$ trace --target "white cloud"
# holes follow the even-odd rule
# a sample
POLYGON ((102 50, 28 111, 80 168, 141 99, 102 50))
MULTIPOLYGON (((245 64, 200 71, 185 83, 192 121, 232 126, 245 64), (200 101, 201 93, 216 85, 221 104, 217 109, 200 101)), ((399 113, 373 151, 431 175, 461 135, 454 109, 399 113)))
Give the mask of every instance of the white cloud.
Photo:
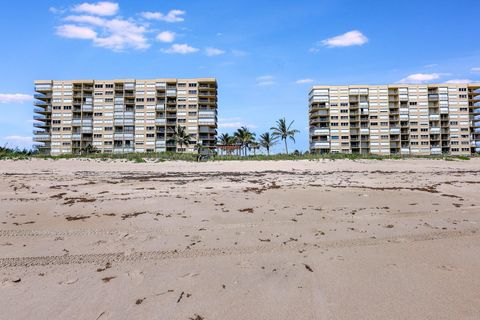
POLYGON ((469 70, 473 73, 480 73, 480 67, 474 67, 469 70))
POLYGON ((234 117, 230 118, 219 118, 218 121, 218 126, 219 128, 232 129, 237 129, 243 126, 253 129, 257 128, 257 126, 252 124, 248 124, 244 122, 241 118, 237 117, 234 117))
POLYGON ((300 79, 294 82, 297 84, 305 84, 312 83, 315 81, 312 79, 300 79))
POLYGON ((469 79, 453 79, 446 81, 443 83, 452 84, 463 84, 472 83, 473 81, 469 79))
POLYGON ((57 35, 68 38, 87 39, 92 39, 95 46, 103 47, 117 51, 121 51, 127 48, 144 49, 151 47, 145 35, 149 31, 143 26, 139 25, 133 21, 116 18, 112 19, 104 19, 99 17, 86 15, 69 16, 64 19, 85 25, 81 26, 68 24, 57 27, 57 35), (99 29, 97 33, 95 27, 99 29))
POLYGON ((176 9, 169 11, 165 16, 163 13, 159 12, 142 12, 141 15, 144 18, 150 20, 158 20, 167 22, 171 23, 184 21, 183 14, 184 16, 186 12, 182 10, 178 10, 176 9))
POLYGON ((400 80, 398 83, 410 83, 414 84, 423 83, 438 79, 440 78, 441 74, 435 73, 429 73, 431 74, 423 73, 415 73, 417 74, 412 74, 400 80))
POLYGON ((209 47, 208 46, 205 50, 206 55, 210 57, 215 56, 221 55, 225 53, 225 51, 220 49, 209 47))
POLYGON ((66 12, 66 10, 64 9, 62 9, 54 7, 50 7, 49 10, 51 13, 56 14, 62 14, 66 12))
POLYGON ((78 12, 83 12, 96 15, 105 16, 110 16, 114 15, 118 12, 119 8, 119 7, 118 3, 102 1, 101 2, 93 3, 84 3, 74 6, 73 10, 71 11, 78 12))
POLYGON ((438 66, 438 64, 428 64, 423 67, 425 68, 432 68, 438 66))
POLYGON ((368 38, 359 31, 357 30, 353 30, 337 36, 323 40, 321 44, 328 47, 345 47, 349 46, 362 45, 368 42, 368 38))
POLYGON ((161 50, 165 53, 174 54, 187 54, 194 53, 199 51, 199 49, 192 47, 187 44, 173 44, 170 48, 161 50))
POLYGON ((176 37, 176 34, 173 32, 168 31, 164 31, 159 33, 158 33, 156 37, 157 40, 163 42, 170 43, 174 41, 176 37))
POLYGON ((11 136, 0 137, 0 141, 1 145, 7 145, 7 147, 13 148, 17 147, 22 148, 31 148, 33 143, 32 138, 31 136, 9 135, 11 136))
POLYGON ((96 16, 86 15, 72 15, 65 17, 64 20, 73 22, 89 24, 97 26, 103 26, 106 24, 106 20, 102 18, 96 16))
POLYGON ((68 38, 79 39, 96 39, 97 35, 97 34, 92 28, 73 25, 67 24, 68 25, 64 25, 57 27, 57 31, 56 34, 62 37, 68 38))
POLYGON ((268 75, 264 75, 266 76, 260 76, 256 78, 257 82, 257 86, 268 86, 276 84, 276 79, 274 76, 268 75))
POLYGON ((32 100, 32 96, 27 94, 14 93, 12 94, 4 94, 0 93, 0 103, 4 104, 9 103, 16 103, 18 104, 31 102, 32 100))

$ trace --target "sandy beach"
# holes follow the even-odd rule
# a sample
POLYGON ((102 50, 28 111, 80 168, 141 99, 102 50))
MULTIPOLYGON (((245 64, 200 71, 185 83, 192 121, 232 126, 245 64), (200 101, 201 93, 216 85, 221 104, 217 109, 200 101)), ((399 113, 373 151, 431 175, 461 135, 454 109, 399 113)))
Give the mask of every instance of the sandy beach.
POLYGON ((199 163, 175 162, 143 163, 91 160, 44 160, 0 161, 0 319, 292 319, 480 319, 480 158, 467 161, 415 160, 230 161, 199 163))

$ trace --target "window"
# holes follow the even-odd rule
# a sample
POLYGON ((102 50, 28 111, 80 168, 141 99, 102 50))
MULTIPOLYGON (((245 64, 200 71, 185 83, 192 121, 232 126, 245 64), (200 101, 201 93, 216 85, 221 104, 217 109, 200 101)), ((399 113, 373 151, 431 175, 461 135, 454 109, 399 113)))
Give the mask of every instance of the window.
POLYGON ((414 106, 417 105, 417 102, 410 102, 409 104, 410 106, 414 106))
POLYGON ((98 88, 103 88, 103 84, 95 84, 95 86, 93 87, 98 88))
POLYGON ((99 112, 101 113, 94 113, 94 116, 102 116, 103 113, 99 112))
POLYGON ((155 100, 155 98, 147 98, 147 102, 154 102, 155 100))
POLYGON ((113 127, 104 127, 104 130, 107 131, 113 131, 113 127))
POLYGON ((102 134, 94 134, 93 137, 96 138, 102 138, 102 134))
POLYGON ((458 96, 460 97, 458 98, 462 99, 466 99, 467 97, 467 95, 462 95, 464 94, 458 96))
POLYGON ((72 106, 63 106, 63 109, 66 110, 71 110, 72 108, 72 106))
POLYGON ((53 106, 53 110, 60 110, 61 108, 61 106, 53 106))
POLYGON ((197 87, 197 83, 189 83, 189 85, 187 86, 192 87, 197 87))
POLYGON ((105 102, 107 103, 108 102, 113 102, 113 98, 105 98, 105 102))
POLYGON ((146 134, 147 139, 148 138, 152 138, 155 137, 155 134, 146 134))
POLYGON ((144 98, 136 98, 136 102, 144 102, 144 98))
POLYGON ((459 91, 464 92, 468 91, 467 90, 467 88, 459 88, 459 91))

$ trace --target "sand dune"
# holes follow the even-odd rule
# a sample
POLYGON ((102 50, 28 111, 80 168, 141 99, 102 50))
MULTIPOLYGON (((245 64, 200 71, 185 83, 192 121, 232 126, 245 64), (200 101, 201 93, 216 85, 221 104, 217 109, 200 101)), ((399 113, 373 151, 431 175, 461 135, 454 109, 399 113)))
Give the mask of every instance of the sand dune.
POLYGON ((480 159, 465 161, 424 160, 288 161, 186 163, 182 162, 142 163, 90 160, 35 160, 27 161, 0 161, 0 319, 360 319, 480 319, 480 313, 480 159))

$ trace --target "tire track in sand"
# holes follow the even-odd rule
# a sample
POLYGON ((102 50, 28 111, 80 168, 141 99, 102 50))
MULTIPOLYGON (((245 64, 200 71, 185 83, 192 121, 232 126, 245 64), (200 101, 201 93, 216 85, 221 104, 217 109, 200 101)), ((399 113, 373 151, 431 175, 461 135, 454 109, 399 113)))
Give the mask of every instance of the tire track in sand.
POLYGON ((159 251, 137 252, 127 255, 123 252, 96 254, 85 254, 54 256, 20 257, 0 258, 0 268, 41 266, 56 265, 89 264, 124 263, 151 260, 164 260, 186 258, 193 258, 223 256, 256 254, 271 253, 304 249, 330 249, 369 246, 374 246, 380 244, 397 244, 409 242, 424 241, 458 238, 477 235, 478 229, 470 229, 461 231, 443 231, 411 235, 382 238, 374 238, 352 239, 332 241, 326 241, 311 243, 290 243, 286 245, 273 244, 248 247, 232 248, 234 247, 224 248, 188 249, 180 251, 175 250, 171 251, 159 251))

